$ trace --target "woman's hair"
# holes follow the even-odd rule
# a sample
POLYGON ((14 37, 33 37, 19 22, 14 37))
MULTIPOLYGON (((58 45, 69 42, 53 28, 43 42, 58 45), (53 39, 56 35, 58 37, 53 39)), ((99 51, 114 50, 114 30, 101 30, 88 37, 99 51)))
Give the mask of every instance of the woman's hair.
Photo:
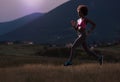
POLYGON ((77 8, 77 12, 79 13, 80 12, 84 14, 82 15, 86 16, 88 13, 88 9, 86 5, 79 5, 77 8))

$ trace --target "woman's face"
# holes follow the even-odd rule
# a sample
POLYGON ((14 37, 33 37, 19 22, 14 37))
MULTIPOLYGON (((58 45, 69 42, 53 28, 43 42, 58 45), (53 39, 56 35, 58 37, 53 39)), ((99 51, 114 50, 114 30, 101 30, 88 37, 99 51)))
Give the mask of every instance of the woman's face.
POLYGON ((77 10, 79 16, 81 17, 85 16, 83 14, 80 10, 77 10))

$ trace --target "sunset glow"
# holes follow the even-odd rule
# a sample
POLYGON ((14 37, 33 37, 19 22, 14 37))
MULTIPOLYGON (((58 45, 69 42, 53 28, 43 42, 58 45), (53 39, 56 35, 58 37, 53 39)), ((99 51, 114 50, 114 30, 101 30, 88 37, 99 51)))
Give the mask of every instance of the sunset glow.
POLYGON ((24 6, 25 5, 29 7, 38 7, 38 6, 43 4, 43 0, 21 0, 24 6))
POLYGON ((0 0, 0 22, 4 22, 14 20, 21 17, 28 15, 32 13, 37 13, 35 12, 39 13, 38 12, 42 13, 46 13, 63 4, 66 2, 70 1, 68 0, 9 0, 11 1, 7 0, 0 0))

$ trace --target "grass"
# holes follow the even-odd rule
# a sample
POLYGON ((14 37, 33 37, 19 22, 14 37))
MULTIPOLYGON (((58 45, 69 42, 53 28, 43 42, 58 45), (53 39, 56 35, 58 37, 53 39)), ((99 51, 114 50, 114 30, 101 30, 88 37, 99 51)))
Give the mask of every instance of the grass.
POLYGON ((47 47, 39 45, 0 45, 0 82, 120 82, 120 77, 119 79, 120 73, 120 49, 120 45, 108 47, 97 48, 94 50, 98 53, 104 54, 104 64, 101 66, 98 64, 94 58, 90 57, 81 49, 77 49, 76 51, 76 55, 74 59, 73 65, 68 67, 64 67, 63 65, 66 60, 67 60, 69 52, 69 49, 67 48, 47 47))
POLYGON ((57 66, 53 65, 35 64, 30 64, 19 67, 4 68, 0 68, 0 82, 119 82, 120 80, 119 75, 120 77, 120 65, 119 63, 113 64, 114 63, 110 64, 106 63, 108 64, 104 64, 102 67, 97 64, 87 64, 75 65, 68 67, 60 66, 62 65, 57 66))

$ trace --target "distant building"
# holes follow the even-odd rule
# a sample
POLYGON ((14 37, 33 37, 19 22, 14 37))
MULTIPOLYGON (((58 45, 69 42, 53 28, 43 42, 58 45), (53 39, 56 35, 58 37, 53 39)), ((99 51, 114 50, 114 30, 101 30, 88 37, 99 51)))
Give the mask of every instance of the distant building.
POLYGON ((31 41, 23 41, 23 44, 29 45, 33 45, 35 43, 31 41))
POLYGON ((11 42, 5 42, 5 44, 9 45, 13 45, 15 43, 11 42))

